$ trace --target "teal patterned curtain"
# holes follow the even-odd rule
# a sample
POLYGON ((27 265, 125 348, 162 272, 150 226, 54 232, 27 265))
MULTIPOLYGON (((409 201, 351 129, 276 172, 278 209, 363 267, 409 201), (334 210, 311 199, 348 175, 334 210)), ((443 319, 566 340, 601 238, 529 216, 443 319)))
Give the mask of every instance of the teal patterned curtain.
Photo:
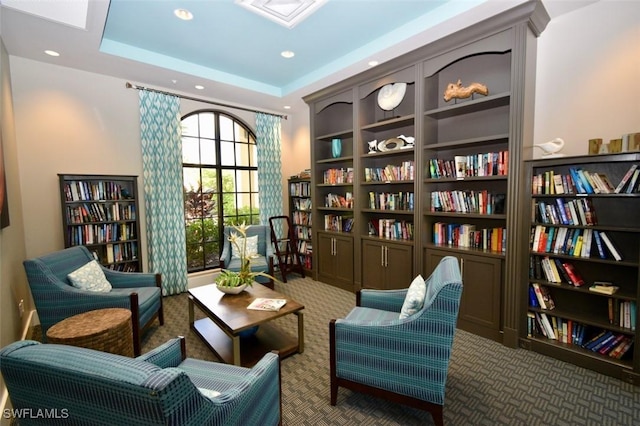
POLYGON ((162 273, 163 295, 172 295, 187 291, 186 246, 185 240, 182 165, 182 154, 180 108, 179 98, 155 92, 139 90, 141 141, 143 168, 149 262, 151 271, 162 273))
POLYGON ((256 134, 259 192, 260 216, 260 223, 267 225, 269 217, 283 215, 281 160, 281 121, 280 117, 268 114, 260 113, 256 113, 256 134))

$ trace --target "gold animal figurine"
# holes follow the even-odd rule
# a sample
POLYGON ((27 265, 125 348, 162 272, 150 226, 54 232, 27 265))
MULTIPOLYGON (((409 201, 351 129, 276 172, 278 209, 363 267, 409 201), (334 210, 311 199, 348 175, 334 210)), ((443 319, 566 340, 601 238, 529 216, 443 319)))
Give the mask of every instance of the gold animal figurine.
POLYGON ((459 79, 456 84, 452 83, 448 84, 446 89, 444 93, 444 97, 445 103, 454 98, 462 99, 470 97, 473 93, 478 93, 486 96, 489 92, 487 86, 483 84, 475 82, 471 83, 468 87, 463 87, 459 79))

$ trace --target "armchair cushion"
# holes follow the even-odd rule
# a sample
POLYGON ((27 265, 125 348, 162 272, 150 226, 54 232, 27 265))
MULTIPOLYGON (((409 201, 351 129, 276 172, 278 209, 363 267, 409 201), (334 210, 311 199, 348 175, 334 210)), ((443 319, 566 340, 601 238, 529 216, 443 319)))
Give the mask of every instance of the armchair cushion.
POLYGON ((113 288, 107 280, 105 275, 97 261, 93 260, 67 275, 67 277, 73 286, 82 290, 100 292, 108 292, 113 288))
POLYGON ((412 282, 409 287, 399 316, 400 319, 406 318, 421 310, 424 304, 426 292, 426 284, 422 276, 418 275, 412 282))
POLYGON ((232 258, 240 258, 240 252, 243 248, 244 244, 246 244, 245 252, 247 257, 251 258, 258 255, 258 235, 254 235, 246 238, 238 237, 236 241, 237 245, 232 243, 232 258))

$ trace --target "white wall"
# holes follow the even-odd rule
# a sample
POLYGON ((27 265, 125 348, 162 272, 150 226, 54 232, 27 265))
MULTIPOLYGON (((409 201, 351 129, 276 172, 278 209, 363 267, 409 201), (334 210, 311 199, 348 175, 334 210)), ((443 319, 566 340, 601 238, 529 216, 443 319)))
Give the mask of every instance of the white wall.
MULTIPOLYGON (((560 136, 567 143, 562 151, 568 155, 584 155, 588 153, 588 139, 601 138, 606 143, 627 133, 640 132, 640 1, 614 1, 602 0, 552 20, 539 38, 538 43, 534 143, 545 142, 560 136)), ((541 153, 539 149, 534 149, 534 158, 539 158, 541 153)))

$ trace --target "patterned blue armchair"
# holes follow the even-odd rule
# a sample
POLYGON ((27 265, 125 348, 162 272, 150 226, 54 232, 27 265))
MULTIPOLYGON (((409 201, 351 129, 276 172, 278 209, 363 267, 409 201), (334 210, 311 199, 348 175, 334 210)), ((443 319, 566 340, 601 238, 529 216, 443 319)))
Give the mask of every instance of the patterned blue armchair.
POLYGON ((67 275, 93 260, 93 256, 85 246, 75 246, 23 262, 30 288, 42 329, 43 342, 46 341, 46 332, 53 325, 69 317, 92 310, 107 308, 123 308, 131 310, 134 348, 134 355, 140 355, 142 331, 158 318, 161 326, 164 322, 161 288, 161 274, 120 272, 101 267, 112 288, 109 292, 86 291, 72 286, 67 275))
POLYGON ((185 358, 184 338, 176 338, 135 359, 79 347, 26 341, 15 342, 0 350, 0 368, 15 413, 26 413, 26 417, 19 420, 20 425, 46 424, 47 420, 34 415, 41 412, 51 416, 50 423, 84 425, 170 425, 183 426, 222 425, 226 426, 263 425, 276 425, 281 423, 280 361, 277 353, 267 353, 252 369, 189 358, 185 358), (29 418, 28 413, 33 413, 34 418, 29 418))
MULTIPOLYGON (((264 272, 272 276, 274 273, 274 251, 271 243, 270 230, 269 226, 263 225, 250 225, 247 230, 247 238, 258 236, 257 251, 258 256, 250 259, 252 271, 257 272, 264 272)), ((224 241, 223 250, 220 258, 221 268, 233 271, 240 271, 240 258, 232 256, 232 246, 228 239, 231 232, 234 232, 234 228, 230 226, 224 228, 224 241)), ((254 280, 272 289, 274 288, 273 280, 266 277, 259 276, 254 280)))
POLYGON ((357 294, 356 306, 344 319, 330 320, 330 371, 331 405, 336 405, 339 386, 380 397, 431 412, 436 425, 443 425, 443 410, 446 380, 462 290, 462 283, 458 262, 455 257, 444 257, 427 280, 423 302, 416 312, 403 318, 399 314, 405 309, 408 290, 362 290, 357 294))

